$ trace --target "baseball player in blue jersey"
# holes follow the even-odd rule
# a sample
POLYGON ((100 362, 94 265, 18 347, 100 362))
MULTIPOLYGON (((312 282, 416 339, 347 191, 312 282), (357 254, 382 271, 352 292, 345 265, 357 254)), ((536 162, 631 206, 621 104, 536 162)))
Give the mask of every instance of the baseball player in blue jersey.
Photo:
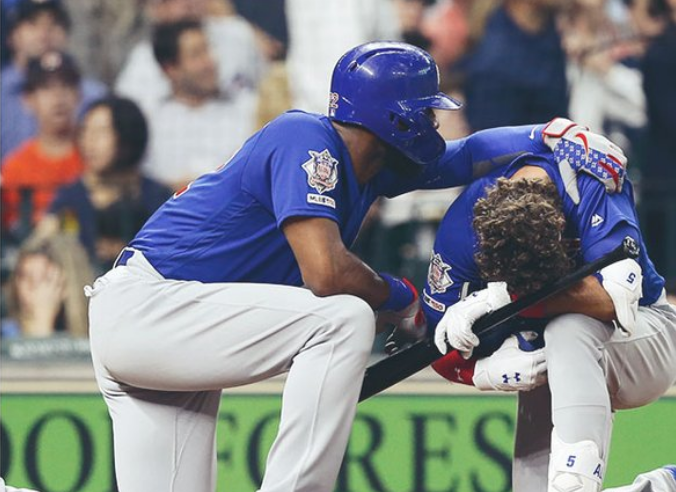
POLYGON ((553 152, 526 129, 487 131, 455 142, 445 142, 437 132, 433 110, 456 110, 460 104, 438 91, 438 69, 428 53, 406 44, 385 42, 362 45, 344 55, 334 69, 328 117, 297 111, 286 112, 251 137, 226 165, 197 179, 162 206, 118 257, 114 268, 89 288, 91 349, 97 378, 113 422, 116 475, 120 491, 212 491, 215 487, 215 426, 222 389, 247 384, 287 372, 278 434, 269 453, 261 491, 331 491, 348 441, 362 379, 375 333, 374 309, 390 322, 405 324, 418 310, 416 290, 405 280, 375 272, 348 251, 371 204, 379 196, 394 196, 416 189, 463 185, 526 152, 551 157, 553 152))
MULTIPOLYGON (((609 173, 578 173, 573 187, 570 173, 596 152, 589 149, 589 140, 572 122, 557 119, 542 130, 534 127, 536 137, 553 148, 553 156, 523 155, 472 183, 450 207, 438 230, 422 300, 423 309, 439 349, 446 354, 447 342, 457 349, 432 365, 443 377, 487 390, 530 391, 520 393, 514 464, 514 492, 599 492, 604 478, 614 410, 641 407, 660 397, 676 380, 676 309, 666 301, 663 278, 656 272, 644 246, 637 219, 631 182, 618 181, 609 173), (627 235, 641 245, 641 256, 610 265, 577 285, 521 314, 532 321, 519 320, 525 327, 544 328, 544 348, 536 349, 525 333, 510 337, 489 357, 470 357, 475 349, 485 355, 495 349, 495 340, 480 341, 470 330, 474 320, 568 273, 575 261, 589 263, 616 248, 627 235), (609 194, 606 186, 615 184, 618 192, 609 194)), ((634 486, 623 490, 676 490, 673 469, 647 475, 634 486)), ((602 156, 601 166, 610 160, 602 156)))

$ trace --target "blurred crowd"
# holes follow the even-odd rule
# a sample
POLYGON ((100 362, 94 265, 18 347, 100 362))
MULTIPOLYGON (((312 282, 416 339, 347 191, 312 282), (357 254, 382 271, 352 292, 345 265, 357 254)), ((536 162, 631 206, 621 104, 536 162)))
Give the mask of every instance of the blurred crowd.
MULTIPOLYGON (((465 103, 463 111, 439 114, 442 135, 451 140, 488 127, 544 122, 565 115, 620 144, 630 157, 630 175, 636 187, 643 228, 651 256, 676 293, 676 181, 676 0, 30 0, 2 0, 1 141, 1 209, 2 339, 86 336, 86 308, 82 287, 111 266, 119 251, 166 199, 200 175, 223 165, 253 132, 290 107, 325 113, 331 70, 343 51, 374 39, 402 40, 429 50, 440 66, 444 90, 465 103)), ((423 282, 436 226, 457 191, 423 192, 376 203, 353 248, 374 267, 412 278, 419 287, 423 282)))

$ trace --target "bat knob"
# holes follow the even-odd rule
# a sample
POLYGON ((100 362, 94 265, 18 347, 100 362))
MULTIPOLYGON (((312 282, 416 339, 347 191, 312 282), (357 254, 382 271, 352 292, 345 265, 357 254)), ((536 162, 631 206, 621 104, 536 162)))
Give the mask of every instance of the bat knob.
POLYGON ((623 248, 628 258, 634 259, 638 258, 640 252, 640 248, 637 242, 632 237, 628 236, 623 239, 623 248))

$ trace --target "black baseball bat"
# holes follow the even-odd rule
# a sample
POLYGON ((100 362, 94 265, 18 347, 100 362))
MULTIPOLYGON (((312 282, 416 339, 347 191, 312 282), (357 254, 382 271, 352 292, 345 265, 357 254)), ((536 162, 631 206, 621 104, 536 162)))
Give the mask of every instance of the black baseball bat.
MULTIPOLYGON (((630 237, 626 237, 621 245, 609 253, 550 284, 537 291, 522 297, 493 312, 478 319, 474 324, 472 329, 480 338, 490 333, 499 325, 512 318, 522 311, 572 286, 584 278, 613 263, 628 258, 637 258, 639 254, 639 248, 636 242, 630 237)), ((414 344, 409 347, 379 361, 366 369, 359 400, 360 402, 386 389, 418 372, 443 356, 439 351, 432 339, 425 339, 414 344)))

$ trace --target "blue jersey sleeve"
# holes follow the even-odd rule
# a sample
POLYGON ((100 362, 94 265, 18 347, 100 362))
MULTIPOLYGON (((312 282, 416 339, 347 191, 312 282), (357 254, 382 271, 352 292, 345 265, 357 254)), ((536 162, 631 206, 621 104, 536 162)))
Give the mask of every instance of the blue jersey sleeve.
POLYGON ((269 189, 253 179, 246 179, 246 185, 252 194, 263 202, 269 201, 278 227, 290 217, 324 217, 338 222, 341 205, 342 188, 350 162, 344 162, 344 155, 336 139, 318 119, 310 115, 301 113, 295 114, 291 113, 265 129, 266 145, 270 147, 267 152, 269 161, 265 174, 259 179, 268 182, 269 189))
POLYGON ((497 168, 507 165, 519 157, 528 154, 539 156, 552 156, 551 150, 543 143, 541 133, 544 125, 529 125, 525 126, 499 128, 481 131, 462 139, 446 142, 446 151, 439 161, 424 167, 419 175, 412 179, 399 179, 392 173, 382 184, 382 195, 392 197, 418 189, 438 189, 466 185, 478 178, 486 175, 497 168))
POLYGON ((463 192, 449 208, 438 229, 429 265, 427 277, 421 298, 429 329, 433 329, 444 314, 447 308, 462 299, 469 293, 484 287, 474 259, 475 247, 475 236, 472 229, 472 207, 478 194, 484 188, 476 183, 463 192))
POLYGON ((640 237, 638 223, 631 195, 631 187, 626 185, 621 193, 609 194, 598 180, 581 173, 578 177, 578 185, 582 199, 572 215, 573 220, 581 242, 581 251, 584 261, 588 263, 601 257, 614 249, 621 244, 623 239, 628 235, 639 243, 640 237))
MULTIPOLYGON (((639 302, 643 306, 653 304, 663 292, 665 280, 657 272, 647 253, 640 229, 634 202, 632 184, 626 180, 621 193, 609 194, 598 180, 584 174, 578 174, 581 201, 577 209, 573 208, 572 213, 566 213, 567 219, 573 221, 581 241, 581 253, 585 262, 591 262, 603 256, 619 246, 625 237, 629 236, 639 244, 640 252, 637 260, 641 267, 643 275, 642 289, 643 295, 639 302)), ((565 199, 564 210, 569 205, 565 199)))

